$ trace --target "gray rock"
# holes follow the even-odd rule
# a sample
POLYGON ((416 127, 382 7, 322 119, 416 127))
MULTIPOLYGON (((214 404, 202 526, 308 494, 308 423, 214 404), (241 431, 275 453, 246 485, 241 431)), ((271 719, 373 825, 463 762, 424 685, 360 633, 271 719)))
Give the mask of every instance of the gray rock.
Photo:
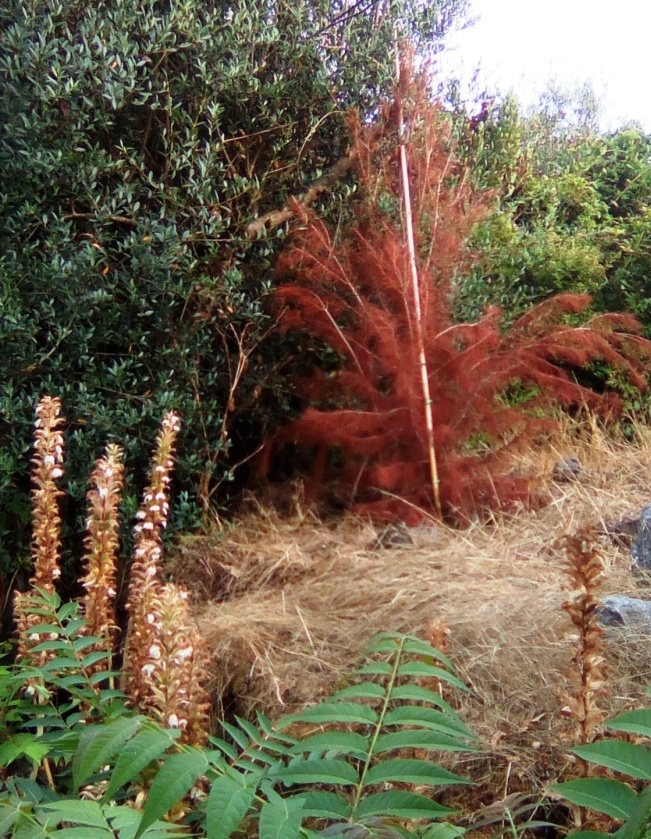
POLYGON ((601 624, 608 627, 617 626, 629 628, 645 634, 651 634, 651 600, 644 600, 624 595, 613 595, 602 598, 602 604, 598 611, 598 617, 601 624))
POLYGON ((577 457, 573 456, 557 461, 552 470, 552 478, 555 482, 562 483, 566 483, 579 480, 583 471, 582 465, 580 461, 577 457))
POLYGON ((639 517, 626 517, 617 521, 605 522, 599 532, 605 535, 615 544, 621 547, 631 548, 640 526, 640 518, 639 517))
POLYGON ((643 570, 647 571, 651 571, 651 503, 644 505, 640 514, 637 532, 631 551, 631 555, 634 565, 643 570))
POLYGON ((374 551, 386 549, 413 547, 414 541, 406 526, 402 524, 395 525, 391 523, 383 529, 372 542, 367 545, 367 549, 374 551))

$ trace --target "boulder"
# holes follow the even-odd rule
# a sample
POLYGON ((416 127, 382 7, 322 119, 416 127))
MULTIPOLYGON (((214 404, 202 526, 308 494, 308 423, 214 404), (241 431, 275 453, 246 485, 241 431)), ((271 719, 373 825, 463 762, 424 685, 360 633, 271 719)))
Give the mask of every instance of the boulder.
POLYGON ((636 534, 631 551, 634 566, 645 571, 651 571, 651 502, 643 507, 639 517, 639 521, 636 534))
POLYGON ((601 601, 601 606, 598 611, 598 619, 603 626, 612 627, 618 626, 632 629, 639 633, 651 634, 651 600, 645 600, 623 595, 612 595, 604 597, 601 601))

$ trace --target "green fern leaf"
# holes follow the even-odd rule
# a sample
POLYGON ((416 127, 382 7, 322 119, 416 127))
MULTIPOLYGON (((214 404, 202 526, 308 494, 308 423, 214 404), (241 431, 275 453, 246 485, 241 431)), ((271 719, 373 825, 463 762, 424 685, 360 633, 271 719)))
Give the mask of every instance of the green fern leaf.
POLYGON ((419 839, 460 839, 466 832, 465 828, 447 823, 433 823, 418 833, 419 839))
POLYGON ((587 807, 617 819, 628 819, 637 801, 637 794, 627 785, 615 780, 594 778, 582 778, 553 785, 552 790, 578 806, 587 807))
MULTIPOLYGON (((111 806, 106 808, 105 812, 110 822, 114 832, 118 833, 119 839, 131 839, 135 836, 141 820, 141 813, 129 806, 111 806)), ((168 822, 156 821, 143 832, 141 839, 173 839, 188 836, 187 832, 177 825, 168 822)))
POLYGON ((411 726, 419 726, 452 734, 461 734, 469 738, 474 739, 472 732, 455 716, 451 716, 441 711, 432 708, 413 706, 400 706, 389 711, 384 719, 384 725, 411 726))
POLYGON ((402 790, 392 790, 371 795, 361 800, 353 816, 358 820, 372 816, 384 816, 407 819, 431 819, 451 815, 457 811, 444 806, 422 795, 402 790))
POLYGON ((261 730, 269 739, 265 741, 267 745, 276 743, 279 748, 282 744, 289 745, 293 744, 297 742, 296 738, 280 731, 278 727, 275 727, 265 715, 258 712, 256 716, 261 730))
POLYGON ((69 827, 56 830, 48 830, 47 837, 53 836, 57 839, 114 839, 116 834, 111 830, 102 830, 96 827, 69 827))
POLYGON ((451 716, 458 716, 452 707, 435 691, 419 685, 408 683, 409 684, 399 685, 394 688, 392 692, 392 698, 396 700, 401 700, 421 702, 431 704, 446 712, 451 716))
POLYGON ((304 817, 332 819, 346 819, 350 816, 351 807, 350 803, 342 797, 332 792, 312 791, 308 791, 302 794, 304 800, 303 813, 304 817))
POLYGON ((354 671, 354 674, 363 676, 368 675, 390 676, 392 672, 392 667, 388 662, 380 661, 371 662, 354 671))
POLYGON ((230 743, 220 738, 209 736, 208 742, 227 757, 232 760, 236 760, 239 754, 238 750, 230 743))
POLYGON ((624 773, 635 779, 651 780, 651 749, 642 745, 638 745, 617 740, 606 740, 575 747, 571 751, 589 762, 624 773))
POLYGON ((251 809, 256 794, 257 782, 250 784, 250 777, 223 775, 213 781, 206 805, 206 823, 207 839, 228 839, 239 828, 247 814, 251 809))
POLYGON ((20 811, 17 806, 13 806, 4 803, 0 805, 0 839, 8 834, 20 816, 20 811))
MULTIPOLYGON (((598 831, 586 830, 582 830, 574 832, 567 835, 573 839, 605 839, 605 834, 598 831)), ((619 839, 619 834, 612 834, 613 836, 617 835, 619 839)))
POLYGON ((91 726, 82 733, 78 749, 73 761, 73 787, 75 792, 95 772, 101 767, 110 762, 113 757, 141 727, 143 721, 141 717, 122 717, 107 725, 99 725, 91 726))
POLYGON ((307 709, 301 712, 284 717, 278 725, 284 727, 295 722, 318 723, 325 724, 335 722, 350 724, 363 724, 372 725, 377 722, 377 713, 370 707, 350 702, 327 702, 307 709))
POLYGON ((467 692, 469 689, 461 680, 446 670, 435 665, 420 661, 415 661, 411 660, 401 664, 398 670, 398 676, 403 677, 417 677, 434 678, 452 685, 457 688, 467 692))
MULTIPOLYGON (((84 656, 81 662, 81 668, 88 668, 101 661, 108 659, 108 652, 100 650, 95 650, 84 656)), ((104 672, 101 674, 105 677, 107 673, 104 672)))
POLYGON ((450 673, 455 674, 455 669, 449 658, 436 648, 432 646, 422 639, 415 636, 401 636, 399 646, 401 654, 404 656, 408 655, 429 658, 440 662, 450 673))
POLYGON ((134 839, 138 839, 150 825, 165 814, 186 795, 201 774, 205 772, 208 767, 207 759, 201 752, 195 749, 189 750, 169 756, 158 772, 151 786, 143 812, 141 822, 134 839))
POLYGON ((0 744, 0 767, 6 767, 14 761, 23 755, 27 757, 37 764, 51 751, 51 745, 40 741, 37 734, 24 732, 17 733, 10 737, 4 742, 0 744))
POLYGON ((466 740, 456 736, 454 737, 430 730, 404 730, 381 735, 377 739, 375 746, 375 753, 381 753, 395 749, 414 748, 432 750, 463 751, 468 752, 477 752, 481 750, 468 744, 466 740))
POLYGON ((383 699, 386 694, 385 688, 381 685, 374 682, 364 682, 359 684, 347 687, 333 694, 329 699, 333 702, 338 702, 343 700, 356 699, 383 699))
POLYGON ((344 754, 357 758, 365 758, 369 748, 369 738, 354 732, 330 731, 315 734, 307 737, 290 748, 290 752, 294 754, 330 752, 344 754))
POLYGON ((223 721, 222 720, 221 724, 225 731, 229 734, 240 749, 245 750, 247 749, 250 743, 251 739, 245 731, 238 727, 223 721))
POLYGON ((651 738, 651 708, 644 708, 631 711, 623 714, 608 722, 608 728, 615 731, 621 731, 638 734, 651 738))
POLYGON ((110 800, 120 788, 137 777, 140 772, 149 765, 151 761, 159 757, 173 744, 180 734, 179 730, 175 731, 159 728, 141 730, 136 736, 127 743, 120 753, 110 778, 109 784, 104 796, 104 800, 110 800))
POLYGON ((364 785, 368 786, 388 782, 396 782, 434 786, 457 784, 472 784, 472 782, 427 760, 394 758, 375 764, 369 769, 364 778, 364 785))
POLYGON ((94 801, 69 799, 61 801, 49 802, 41 806, 47 812, 55 814, 58 822, 68 822, 77 825, 110 831, 110 827, 99 803, 94 801))
POLYGON ((329 759, 313 759, 296 761, 286 766, 278 768, 269 773, 269 777, 275 781, 280 781, 285 784, 300 784, 355 785, 359 783, 359 775, 352 765, 341 759, 327 758, 329 759))
POLYGON ((259 839, 298 839, 302 822, 303 810, 303 798, 292 797, 284 799, 270 791, 269 794, 270 800, 263 805, 260 812, 259 829, 259 839))

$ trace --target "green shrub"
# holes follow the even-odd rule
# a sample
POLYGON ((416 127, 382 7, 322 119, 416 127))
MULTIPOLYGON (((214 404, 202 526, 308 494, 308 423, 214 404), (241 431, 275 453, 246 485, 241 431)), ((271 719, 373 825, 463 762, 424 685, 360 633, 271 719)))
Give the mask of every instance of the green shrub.
MULTIPOLYGON (((177 525, 188 527, 232 476, 232 467, 254 449, 265 424, 285 403, 274 383, 273 347, 254 353, 269 324, 262 307, 280 229, 254 239, 246 237, 247 224, 301 190, 342 155, 347 138, 340 128, 350 105, 368 112, 392 78, 394 23, 399 17, 410 31, 437 41, 464 7, 464 0, 441 0, 425 7, 392 0, 379 15, 343 11, 338 3, 314 0, 268 7, 259 3, 135 0, 83 5, 73 0, 41 0, 28 4, 11 0, 0 9, 0 294, 2 358, 0 362, 0 570, 11 571, 25 559, 28 510, 25 476, 31 412, 42 392, 57 392, 67 408, 70 474, 86 475, 107 439, 129 439, 129 473, 142 474, 157 418, 172 406, 184 415, 185 425, 179 451, 177 525)), ((68 525, 74 520, 85 487, 71 480, 68 525)), ((137 487, 127 485, 127 503, 134 511, 137 487)))
POLYGON ((224 738, 211 738, 209 747, 201 749, 177 743, 178 734, 126 709, 119 691, 100 691, 98 678, 85 677, 82 641, 87 644, 92 639, 73 640, 81 622, 74 608, 51 601, 46 611, 57 618, 42 631, 57 630, 59 638, 40 645, 57 653, 43 668, 8 667, 0 670, 0 711, 7 732, 0 745, 0 764, 6 779, 0 786, 0 835, 80 837, 84 836, 113 837, 184 835, 191 824, 192 835, 223 839, 257 825, 259 839, 291 839, 313 835, 308 825, 331 824, 330 832, 343 833, 359 825, 361 832, 397 838, 406 834, 394 826, 396 819, 422 832, 455 812, 435 802, 430 792, 443 786, 469 783, 430 758, 444 752, 477 752, 476 740, 451 707, 429 684, 464 689, 444 655, 417 637, 386 634, 373 640, 366 663, 351 675, 348 686, 320 704, 273 724, 260 714, 255 724, 244 720, 224 724, 224 738), (400 757, 403 749, 428 751, 430 759, 400 757), (94 719, 75 713, 80 701, 95 708, 94 719), (27 678, 39 687, 28 696, 20 693, 27 678), (33 770, 29 779, 20 769, 24 756, 33 770), (60 689, 71 692, 71 701, 60 703, 60 689), (204 793, 187 798, 194 787, 204 793))

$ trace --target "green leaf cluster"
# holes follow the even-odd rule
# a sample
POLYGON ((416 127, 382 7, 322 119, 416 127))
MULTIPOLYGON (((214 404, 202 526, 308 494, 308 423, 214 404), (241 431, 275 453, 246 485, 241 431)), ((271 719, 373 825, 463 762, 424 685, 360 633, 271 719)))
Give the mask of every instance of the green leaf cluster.
MULTIPOLYGON (((221 839, 255 828, 260 839, 294 839, 317 836, 316 829, 330 823, 329 831, 345 833, 357 826, 380 835, 406 836, 408 831, 395 825, 418 821, 421 829, 455 813, 435 800, 430 793, 443 786, 468 783, 464 778, 440 766, 436 759, 447 752, 473 752, 479 749, 475 738, 435 687, 465 690, 445 656, 416 637, 386 634, 373 640, 367 663, 351 674, 346 685, 324 702, 273 723, 260 714, 255 723, 241 719, 223 723, 223 736, 210 738, 207 749, 179 745, 177 735, 142 716, 132 715, 114 695, 102 696, 95 720, 77 718, 65 702, 56 721, 53 710, 57 705, 50 691, 47 710, 16 696, 17 679, 27 677, 45 686, 48 673, 26 673, 19 665, 0 672, 0 689, 3 693, 8 735, 0 745, 0 764, 15 775, 0 787, 0 836, 31 837, 51 835, 59 837, 114 836, 126 839, 194 834, 221 839), (56 768, 54 790, 36 782, 38 765, 47 759, 56 768), (16 770, 25 756, 35 768, 28 779, 16 770), (140 789, 148 792, 141 812, 131 804, 140 789), (404 756, 405 750, 429 753, 427 758, 404 756), (5 697, 13 691, 13 705, 5 697)), ((77 619, 64 615, 61 624, 65 630, 77 619)), ((51 682, 61 688, 67 677, 59 675, 51 682)), ((42 629, 51 633, 53 624, 42 629)))
POLYGON ((587 292, 593 295, 596 311, 627 311, 637 316, 647 329, 651 329, 648 244, 651 239, 651 138, 635 127, 627 127, 610 134, 598 133, 590 90, 577 90, 573 95, 551 90, 535 111, 525 115, 514 99, 486 102, 479 118, 458 112, 460 137, 477 185, 488 193, 492 211, 476 231, 473 243, 480 255, 472 273, 461 279, 457 310, 463 319, 475 319, 485 306, 497 303, 513 318, 530 306, 557 292, 587 292))
MULTIPOLYGON (((582 807, 587 807, 618 820, 623 820, 624 824, 617 832, 618 839, 639 839, 647 833, 651 817, 651 784, 638 793, 627 781, 610 778, 586 777, 554 785, 552 789, 572 803, 582 807)), ((627 742, 617 739, 606 739, 589 744, 575 747, 572 752, 589 763, 614 772, 638 783, 651 781, 651 750, 645 741, 627 742)), ((632 734, 642 738, 651 738, 651 709, 639 709, 622 714, 608 723, 608 727, 611 731, 632 734)), ((583 834, 575 833, 571 835, 579 839, 583 834)))

